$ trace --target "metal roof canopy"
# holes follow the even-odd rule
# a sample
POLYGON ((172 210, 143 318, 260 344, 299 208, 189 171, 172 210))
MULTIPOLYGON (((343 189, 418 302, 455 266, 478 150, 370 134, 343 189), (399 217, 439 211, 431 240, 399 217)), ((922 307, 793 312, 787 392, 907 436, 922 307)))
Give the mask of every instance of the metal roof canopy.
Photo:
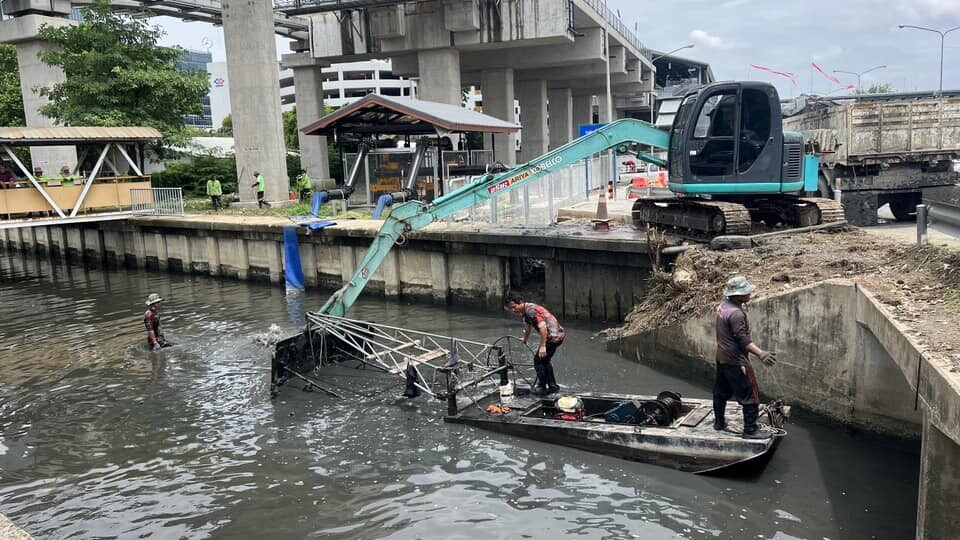
POLYGON ((332 134, 355 135, 440 135, 444 133, 513 133, 520 130, 520 126, 471 110, 448 104, 398 97, 371 94, 324 117, 301 130, 308 135, 328 135, 332 134))
POLYGON ((153 142, 163 139, 162 135, 158 130, 148 127, 0 127, 0 145, 19 146, 51 146, 93 144, 100 143, 142 143, 153 142))

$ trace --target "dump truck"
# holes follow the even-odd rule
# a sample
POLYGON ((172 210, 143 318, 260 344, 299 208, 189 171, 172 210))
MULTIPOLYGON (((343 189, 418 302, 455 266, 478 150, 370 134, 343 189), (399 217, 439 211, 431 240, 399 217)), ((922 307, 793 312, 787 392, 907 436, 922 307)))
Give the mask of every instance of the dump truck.
POLYGON ((819 195, 842 202, 846 219, 851 224, 866 226, 878 224, 877 210, 887 203, 896 220, 907 220, 915 217, 915 206, 921 204, 926 189, 957 184, 960 178, 953 165, 953 160, 960 159, 960 97, 934 97, 929 92, 862 96, 842 99, 803 97, 791 103, 784 103, 783 129, 803 133, 810 151, 820 156, 819 195))

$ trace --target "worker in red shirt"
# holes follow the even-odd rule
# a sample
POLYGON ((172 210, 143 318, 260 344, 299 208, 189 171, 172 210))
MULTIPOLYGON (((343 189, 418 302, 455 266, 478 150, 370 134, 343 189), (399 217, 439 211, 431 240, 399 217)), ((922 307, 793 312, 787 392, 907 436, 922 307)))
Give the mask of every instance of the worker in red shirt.
POLYGON ((513 292, 507 295, 504 306, 507 311, 521 315, 525 325, 523 344, 527 342, 534 328, 539 335, 539 344, 534 354, 534 367, 537 374, 537 380, 535 384, 534 393, 540 395, 545 395, 555 393, 559 391, 551 361, 557 350, 563 342, 565 337, 564 328, 560 325, 555 316, 542 306, 529 302, 525 302, 522 296, 517 293, 513 292))
POLYGON ((763 439, 771 437, 771 433, 760 431, 757 421, 759 414, 760 397, 755 375, 749 360, 749 354, 755 354, 765 366, 773 366, 776 361, 776 353, 764 351, 753 342, 750 333, 749 323, 743 305, 750 301, 750 297, 755 288, 745 277, 737 276, 727 282, 724 293, 727 299, 718 306, 716 313, 716 376, 713 399, 714 415, 714 429, 720 431, 726 429, 725 410, 727 400, 733 397, 741 404, 744 418, 743 438, 752 439, 763 439))
POLYGON ((160 325, 160 318, 159 309, 160 303, 164 300, 156 293, 151 293, 145 302, 148 307, 144 315, 144 323, 148 339, 148 346, 150 351, 171 345, 164 338, 160 325))

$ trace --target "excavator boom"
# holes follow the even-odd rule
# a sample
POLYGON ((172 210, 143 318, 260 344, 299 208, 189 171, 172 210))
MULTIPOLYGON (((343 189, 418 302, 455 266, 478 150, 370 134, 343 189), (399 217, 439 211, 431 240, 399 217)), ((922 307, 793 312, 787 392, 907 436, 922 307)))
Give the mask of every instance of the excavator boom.
MULTIPOLYGON (((570 166, 590 156, 610 149, 634 144, 662 149, 669 148, 669 134, 648 123, 631 119, 624 119, 612 123, 500 175, 486 174, 475 182, 428 203, 411 201, 394 206, 349 282, 331 296, 318 312, 341 317, 346 315, 368 282, 387 256, 395 243, 407 233, 422 229, 430 224, 534 182, 557 170, 570 166)), ((662 166, 662 161, 646 154, 638 153, 639 159, 662 166)))

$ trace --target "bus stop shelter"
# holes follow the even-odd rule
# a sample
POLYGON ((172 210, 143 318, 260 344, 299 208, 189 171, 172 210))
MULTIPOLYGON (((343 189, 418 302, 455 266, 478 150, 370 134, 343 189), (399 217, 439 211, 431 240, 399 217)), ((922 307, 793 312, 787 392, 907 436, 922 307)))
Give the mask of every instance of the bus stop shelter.
POLYGON ((56 127, 40 128, 18 127, 0 127, 0 161, 9 160, 13 178, 0 183, 0 214, 8 216, 52 211, 60 217, 75 216, 82 209, 118 209, 131 206, 131 190, 151 188, 150 177, 144 174, 145 145, 162 139, 162 134, 152 127, 56 127), (73 145, 78 147, 78 162, 67 174, 60 174, 60 168, 38 176, 19 159, 15 149, 20 147, 73 145))

